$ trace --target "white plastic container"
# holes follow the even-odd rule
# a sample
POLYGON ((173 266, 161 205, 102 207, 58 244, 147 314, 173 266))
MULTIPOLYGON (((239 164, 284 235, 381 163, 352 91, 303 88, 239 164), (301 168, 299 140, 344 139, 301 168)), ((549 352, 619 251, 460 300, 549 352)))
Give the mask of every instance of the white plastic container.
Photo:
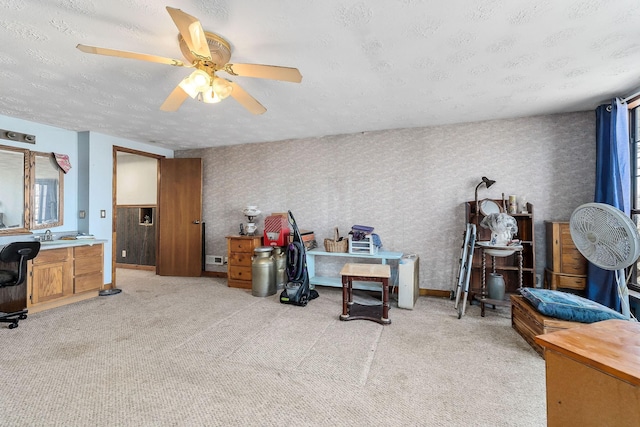
POLYGON ((350 254, 376 255, 378 251, 378 247, 374 245, 371 235, 366 235, 363 240, 354 241, 351 234, 348 237, 348 250, 350 254))

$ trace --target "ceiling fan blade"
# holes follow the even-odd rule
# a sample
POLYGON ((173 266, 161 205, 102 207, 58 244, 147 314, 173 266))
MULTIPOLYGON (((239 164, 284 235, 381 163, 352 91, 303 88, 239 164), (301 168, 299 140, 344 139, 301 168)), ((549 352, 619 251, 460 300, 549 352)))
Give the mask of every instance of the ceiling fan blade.
POLYGON ((170 94, 163 103, 160 108, 163 111, 177 111, 182 104, 189 96, 178 84, 170 94))
POLYGON ((266 108, 260 104, 257 100, 250 95, 243 89, 239 85, 234 82, 228 82, 232 87, 231 96, 238 102, 246 109, 253 114, 257 115, 262 114, 266 112, 266 108))
POLYGON ((83 52, 88 53, 134 59, 176 66, 186 66, 183 62, 175 59, 146 54, 103 48, 78 44, 76 47, 83 52))
POLYGON ((188 47, 193 53, 201 57, 211 59, 211 53, 207 42, 205 33, 198 19, 186 13, 179 9, 173 8, 167 6, 166 8, 188 47))
POLYGON ((226 64, 223 70, 232 75, 276 80, 300 83, 302 79, 302 75, 297 68, 255 64, 226 64))

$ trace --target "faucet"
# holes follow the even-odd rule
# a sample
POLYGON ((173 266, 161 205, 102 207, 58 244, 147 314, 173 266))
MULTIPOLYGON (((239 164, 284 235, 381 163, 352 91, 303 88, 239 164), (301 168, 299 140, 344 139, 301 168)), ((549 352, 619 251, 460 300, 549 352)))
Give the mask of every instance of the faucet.
POLYGON ((48 230, 50 229, 46 230, 44 234, 45 234, 44 239, 46 241, 53 241, 53 237, 51 231, 52 230, 48 230))

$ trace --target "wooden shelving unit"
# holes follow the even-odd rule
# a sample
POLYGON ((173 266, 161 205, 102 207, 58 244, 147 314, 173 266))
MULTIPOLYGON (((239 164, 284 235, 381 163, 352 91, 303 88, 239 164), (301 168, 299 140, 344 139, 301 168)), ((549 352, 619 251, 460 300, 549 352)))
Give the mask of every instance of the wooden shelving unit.
MULTIPOLYGON (((534 218, 534 212, 532 203, 527 203, 528 213, 509 214, 515 218, 518 226, 518 234, 513 238, 521 240, 522 248, 522 286, 527 287, 534 287, 536 276, 534 218)), ((495 271, 503 276, 505 283, 505 302, 509 301, 510 294, 516 293, 519 286, 519 277, 518 252, 506 257, 495 257, 495 271)), ((491 236, 491 231, 479 225, 484 217, 481 212, 477 212, 475 201, 465 202, 466 222, 476 224, 477 230, 477 241, 489 241, 491 236)), ((472 272, 469 289, 470 295, 480 294, 482 287, 482 250, 475 248, 472 265, 472 272)), ((492 270, 491 261, 487 258, 486 267, 486 274, 492 270)), ((497 204, 502 205, 502 200, 494 200, 497 204)))

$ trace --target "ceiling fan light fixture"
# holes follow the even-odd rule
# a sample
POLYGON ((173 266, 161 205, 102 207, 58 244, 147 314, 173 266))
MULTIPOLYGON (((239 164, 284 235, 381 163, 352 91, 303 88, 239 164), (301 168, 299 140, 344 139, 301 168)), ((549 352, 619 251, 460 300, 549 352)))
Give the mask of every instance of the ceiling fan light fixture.
POLYGON ((202 92, 201 99, 202 102, 207 103, 217 103, 221 101, 222 99, 215 92, 212 87, 211 89, 206 91, 202 92))
POLYGON ((211 79, 209 75, 204 71, 199 69, 190 74, 190 78, 194 86, 198 92, 206 92, 211 85, 211 79))
POLYGON ((217 96, 221 100, 227 98, 232 92, 233 88, 229 82, 225 79, 215 76, 212 85, 212 90, 217 96))
POLYGON ((187 77, 181 81, 179 85, 191 98, 195 98, 199 93, 203 93, 210 90, 211 85, 211 81, 209 75, 203 70, 198 69, 193 72, 187 77))
POLYGON ((199 92, 190 76, 189 76, 185 78, 179 83, 179 87, 183 89, 191 98, 195 98, 198 94, 199 92))

